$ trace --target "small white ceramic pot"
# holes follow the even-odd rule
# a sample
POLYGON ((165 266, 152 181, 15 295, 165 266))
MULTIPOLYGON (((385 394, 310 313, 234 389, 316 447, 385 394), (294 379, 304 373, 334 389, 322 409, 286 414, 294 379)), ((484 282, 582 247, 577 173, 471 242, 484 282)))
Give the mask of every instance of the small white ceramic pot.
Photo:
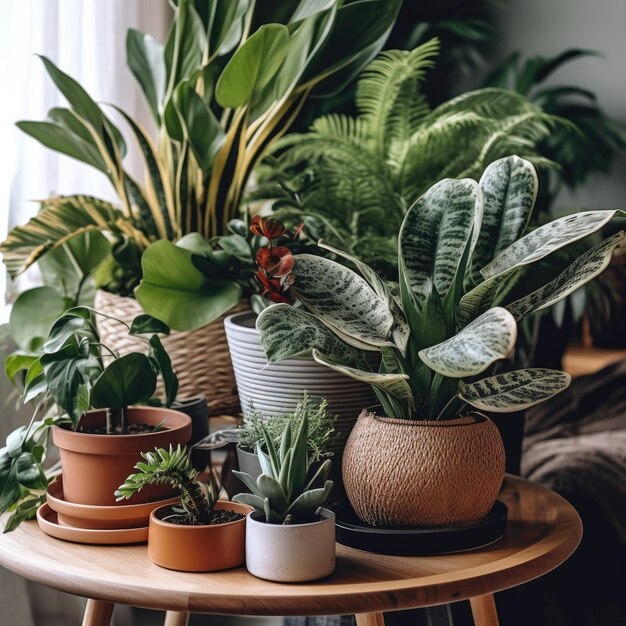
POLYGON ((304 524, 280 525, 258 521, 262 514, 255 512, 249 514, 246 521, 246 566, 249 572, 257 577, 277 582, 302 582, 315 580, 331 575, 335 568, 335 514, 327 509, 321 509, 321 521, 304 524))

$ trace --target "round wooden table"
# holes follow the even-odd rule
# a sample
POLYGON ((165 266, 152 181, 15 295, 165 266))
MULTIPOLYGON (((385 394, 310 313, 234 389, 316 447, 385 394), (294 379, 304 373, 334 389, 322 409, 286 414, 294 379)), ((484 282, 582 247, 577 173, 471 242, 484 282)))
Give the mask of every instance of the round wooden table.
POLYGON ((404 557, 386 556, 338 546, 336 572, 326 579, 308 584, 278 584, 254 578, 243 568, 207 574, 179 573, 160 568, 148 560, 146 546, 92 546, 64 542, 45 535, 34 522, 23 523, 17 530, 0 536, 0 565, 25 578, 62 591, 89 598, 83 626, 108 626, 115 603, 167 611, 165 625, 184 626, 190 612, 249 615, 321 615, 356 614, 358 626, 384 626, 382 612, 449 603, 469 598, 476 626, 498 625, 493 593, 534 579, 552 570, 568 558, 576 548, 582 536, 582 525, 578 514, 568 502, 548 489, 519 478, 507 477, 500 498, 509 507, 509 520, 505 536, 497 542, 481 549, 450 555, 426 557, 404 557))

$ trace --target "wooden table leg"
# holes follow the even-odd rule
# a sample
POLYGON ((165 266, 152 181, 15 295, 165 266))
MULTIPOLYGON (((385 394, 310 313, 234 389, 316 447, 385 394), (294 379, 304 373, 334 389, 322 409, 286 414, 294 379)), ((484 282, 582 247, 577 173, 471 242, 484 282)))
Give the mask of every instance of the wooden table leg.
POLYGON ((493 594, 486 594, 488 595, 479 596, 470 598, 470 602, 472 614, 475 626, 499 626, 499 623, 495 601, 493 594))
POLYGON ((91 599, 88 599, 83 619, 82 626, 110 626, 110 623, 114 607, 114 603, 91 599))
POLYGON ((164 626, 187 626, 189 618, 189 613, 185 612, 167 611, 165 619, 164 626))
POLYGON ((357 626, 385 626, 384 618, 383 613, 365 613, 361 614, 355 614, 357 626))

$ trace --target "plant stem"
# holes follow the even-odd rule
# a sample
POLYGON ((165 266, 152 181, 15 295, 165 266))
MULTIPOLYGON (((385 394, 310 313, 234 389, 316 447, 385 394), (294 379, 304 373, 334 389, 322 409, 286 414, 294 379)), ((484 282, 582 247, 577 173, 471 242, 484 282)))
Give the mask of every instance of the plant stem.
POLYGON ((108 408, 106 411, 106 431, 108 435, 124 434, 128 434, 128 407, 108 408))

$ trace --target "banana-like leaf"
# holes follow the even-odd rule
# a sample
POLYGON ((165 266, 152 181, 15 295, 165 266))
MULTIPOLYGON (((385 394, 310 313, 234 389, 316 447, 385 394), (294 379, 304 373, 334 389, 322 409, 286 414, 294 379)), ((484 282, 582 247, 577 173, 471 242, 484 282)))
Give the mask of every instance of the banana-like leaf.
POLYGON ((601 211, 589 211, 576 213, 557 219, 534 230, 511 245, 480 271, 482 275, 486 280, 514 268, 535 262, 563 247, 581 239, 599 230, 615 216, 626 216, 625 212, 617 210, 605 210, 601 211))
POLYGON ((327 355, 323 354, 317 350, 313 350, 312 354, 315 361, 347 376, 364 383, 371 385, 399 398, 408 406, 413 408, 415 403, 411 389, 408 383, 409 376, 401 373, 382 373, 363 370, 337 362, 327 355))
POLYGON ((444 376, 455 378, 460 378, 478 375, 485 370, 496 361, 508 357, 513 349, 517 335, 517 326, 514 318, 506 309, 499 307, 493 307, 479 317, 450 339, 420 351, 419 356, 428 367, 444 376))
POLYGON ((510 156, 496 161, 489 165, 483 174, 479 183, 483 192, 484 206, 482 223, 478 235, 478 239, 472 255, 471 266, 471 279, 476 284, 482 281, 481 269, 522 236, 532 212, 538 191, 538 181, 536 171, 531 163, 517 156, 510 156))
POLYGON ((456 180, 444 179, 433 186, 414 203, 405 216, 399 235, 399 250, 400 280, 407 285, 417 308, 421 310, 425 305, 433 284, 443 301, 454 283, 459 269, 459 265, 466 247, 470 244, 472 233, 481 220, 482 210, 482 193, 477 183, 469 179, 456 180))
POLYGON ((84 195, 51 197, 41 202, 42 210, 25 225, 13 229, 6 240, 0 246, 0 251, 3 255, 3 260, 10 275, 14 277, 25 270, 49 250, 59 247, 72 238, 87 231, 96 230, 118 234, 125 233, 142 241, 141 233, 137 233, 133 223, 109 202, 84 195))
POLYGON ((616 248, 624 243, 626 236, 623 231, 605 240, 583 254, 555 279, 543 287, 508 305, 506 307, 518 321, 533 312, 549 307, 562 299, 601 273, 609 264, 616 248))
POLYGON ((276 362, 281 360, 311 354, 312 349, 317 349, 341 363, 355 363, 360 357, 360 352, 339 339, 333 332, 313 315, 302 309, 298 309, 281 303, 272 305, 262 311, 257 319, 256 326, 269 362, 276 362))
POLYGON ((294 272, 296 278, 293 290, 310 311, 348 343, 357 347, 371 350, 381 346, 394 345, 391 339, 391 331, 394 324, 394 317, 390 310, 388 301, 377 294, 363 278, 347 267, 325 258, 306 254, 302 254, 295 257, 294 272))
POLYGON ((571 379, 570 375, 561 371, 539 368, 528 369, 509 372, 486 378, 470 384, 461 384, 460 397, 475 408, 498 413, 511 412, 525 409, 544 401, 561 392, 569 386, 571 379))

